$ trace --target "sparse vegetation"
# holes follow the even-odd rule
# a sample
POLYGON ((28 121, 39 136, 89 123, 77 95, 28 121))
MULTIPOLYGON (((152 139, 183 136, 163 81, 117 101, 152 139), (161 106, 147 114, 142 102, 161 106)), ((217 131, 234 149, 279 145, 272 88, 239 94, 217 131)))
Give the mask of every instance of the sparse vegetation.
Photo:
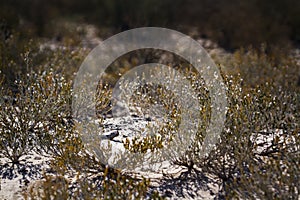
MULTIPOLYGON (((95 106, 98 119, 96 126, 103 127, 104 116, 111 112, 111 103, 112 89, 120 77, 135 66, 146 63, 159 62, 169 65, 183 74, 192 86, 194 93, 184 93, 196 99, 201 107, 199 111, 201 119, 196 136, 186 152, 180 152, 182 156, 172 155, 172 164, 187 168, 187 173, 201 175, 206 173, 216 176, 221 183, 216 195, 216 199, 300 199, 300 88, 299 84, 300 70, 299 61, 291 54, 292 44, 289 39, 295 43, 299 42, 298 17, 292 18, 295 9, 284 3, 285 10, 279 13, 276 23, 269 23, 273 13, 266 8, 266 4, 250 1, 225 6, 221 15, 212 15, 210 24, 204 24, 203 20, 191 21, 192 25, 203 26, 204 34, 232 51, 224 60, 222 56, 215 55, 214 59, 221 69, 227 69, 221 73, 227 89, 228 111, 224 129, 214 149, 207 155, 200 155, 200 150, 210 119, 211 106, 208 89, 201 77, 187 62, 170 53, 151 49, 139 50, 122 56, 110 65, 98 86, 95 104, 87 106, 95 106), (244 24, 238 29, 237 16, 248 21, 246 14, 254 10, 252 22, 244 24), (286 23, 283 18, 284 12, 291 10, 286 23), (260 20, 264 11, 270 14, 264 20, 260 20), (228 16, 228 11, 236 10, 236 15, 228 16), (253 29, 258 31, 257 37, 253 37, 253 29), (163 53, 168 60, 160 60, 163 53), (241 47, 252 43, 253 47, 241 47), (213 32, 214 27, 222 30, 213 32), (222 16, 220 23, 217 16, 222 16), (243 8, 240 12, 237 8, 243 8)), ((21 20, 17 20, 8 12, 1 13, 0 30, 1 34, 0 43, 0 156, 10 161, 4 163, 0 162, 0 172, 2 167, 12 167, 24 164, 26 155, 33 152, 38 155, 51 157, 50 170, 44 172, 43 179, 34 181, 23 188, 23 198, 28 199, 164 199, 166 194, 157 192, 149 178, 112 168, 93 155, 82 140, 82 132, 76 128, 77 119, 72 118, 72 84, 78 68, 90 49, 81 46, 81 41, 84 31, 74 23, 65 22, 65 17, 57 16, 58 6, 49 2, 50 8, 44 16, 38 8, 43 7, 40 3, 34 3, 32 16, 25 12, 20 12, 21 20), (56 24, 59 30, 53 29, 56 24), (40 36, 52 37, 47 39, 40 36)), ((134 113, 148 116, 157 115, 156 124, 150 131, 156 134, 141 138, 125 139, 123 143, 125 149, 135 153, 155 152, 165 147, 166 143, 171 142, 179 127, 184 107, 170 88, 151 83, 142 85, 138 88, 133 87, 130 82, 122 82, 124 90, 134 90, 131 97, 126 97, 134 113), (159 106, 164 113, 153 113, 159 106)), ((106 26, 98 33, 105 35, 119 30, 142 25, 169 24, 169 20, 179 18, 174 15, 175 6, 164 14, 155 16, 149 23, 148 18, 155 15, 155 8, 147 1, 135 4, 143 11, 133 16, 126 14, 131 4, 124 7, 123 2, 104 1, 94 8, 103 11, 100 17, 89 15, 87 21, 103 19, 111 12, 119 12, 99 26, 106 26), (168 20, 159 22, 161 16, 168 20)), ((73 6, 68 0, 63 0, 60 8, 81 7, 81 3, 76 0, 73 6)), ((191 16, 202 9, 185 5, 182 10, 191 10, 191 16)), ((0 11, 12 8, 12 3, 6 3, 0 6, 0 11)), ((206 12, 200 12, 201 16, 215 12, 213 6, 206 12)), ((92 1, 83 10, 84 14, 96 2, 92 1)), ((167 4, 154 1, 160 8, 164 8, 167 4)), ((276 11, 281 3, 275 2, 273 6, 276 11)), ((181 0, 175 0, 174 5, 181 5, 181 0)), ((203 0, 202 5, 212 5, 203 0)), ((185 23, 188 18, 178 20, 185 23)), ((300 4, 293 0, 295 7, 300 4)), ((191 0, 192 6, 197 1, 191 0)), ((96 135, 100 133, 90 133, 96 135)))

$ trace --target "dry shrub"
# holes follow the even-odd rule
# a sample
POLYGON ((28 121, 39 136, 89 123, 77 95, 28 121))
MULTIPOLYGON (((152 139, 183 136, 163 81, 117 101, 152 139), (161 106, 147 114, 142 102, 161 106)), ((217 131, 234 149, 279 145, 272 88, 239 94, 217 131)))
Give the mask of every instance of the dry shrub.
MULTIPOLYGON (((283 58, 275 62, 273 58, 266 55, 261 52, 250 51, 246 53, 242 51, 235 54, 235 64, 241 74, 232 76, 224 75, 224 80, 227 86, 227 94, 228 106, 227 117, 223 133, 221 134, 220 141, 212 151, 202 159, 197 158, 197 152, 195 147, 188 155, 187 158, 179 158, 175 163, 189 167, 197 173, 208 173, 216 175, 222 182, 222 186, 217 197, 228 199, 236 198, 257 199, 295 199, 299 198, 300 185, 297 180, 300 178, 299 141, 300 134, 299 119, 300 102, 299 89, 296 84, 299 67, 293 59, 284 57, 279 54, 277 56, 283 58)), ((201 140, 196 142, 201 144, 201 140)))

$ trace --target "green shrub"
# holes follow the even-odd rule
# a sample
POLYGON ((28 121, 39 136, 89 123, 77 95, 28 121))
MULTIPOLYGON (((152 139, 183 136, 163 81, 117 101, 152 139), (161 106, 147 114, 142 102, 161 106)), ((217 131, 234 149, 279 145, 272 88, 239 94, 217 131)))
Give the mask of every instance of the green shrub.
MULTIPOLYGON (((192 147, 187 157, 177 159, 174 163, 189 167, 191 171, 198 173, 209 173, 217 176, 222 182, 218 196, 227 199, 237 198, 264 199, 295 199, 299 198, 299 185, 297 180, 300 176, 299 163, 299 138, 300 134, 299 113, 300 106, 299 97, 299 88, 296 83, 297 71, 300 67, 290 58, 287 59, 284 57, 277 62, 278 67, 272 58, 260 52, 251 51, 244 53, 239 52, 234 55, 240 58, 234 58, 237 69, 243 75, 223 76, 227 87, 227 94, 228 106, 227 117, 223 133, 221 134, 220 141, 212 151, 201 160, 197 155, 197 146, 192 147)), ((201 145, 201 141, 196 141, 198 143, 201 145)))
POLYGON ((53 144, 56 136, 58 125, 62 125, 64 129, 68 128, 68 119, 70 119, 71 114, 69 104, 70 106, 70 85, 62 77, 57 74, 54 74, 52 70, 47 71, 42 74, 31 72, 24 77, 15 81, 17 92, 13 92, 10 88, 1 87, 2 98, 2 102, 0 106, 1 136, 1 153, 10 159, 14 163, 18 162, 20 157, 32 150, 39 150, 44 149, 47 153, 53 144))
MULTIPOLYGON (((145 179, 137 179, 118 173, 116 174, 108 173, 108 170, 105 170, 104 173, 95 174, 88 176, 82 176, 79 174, 74 178, 72 178, 72 182, 66 179, 59 175, 53 176, 45 176, 45 179, 36 183, 32 184, 28 191, 24 195, 25 199, 145 199, 148 189, 149 184, 149 180, 145 179)), ((156 192, 152 194, 153 199, 160 199, 156 192)))

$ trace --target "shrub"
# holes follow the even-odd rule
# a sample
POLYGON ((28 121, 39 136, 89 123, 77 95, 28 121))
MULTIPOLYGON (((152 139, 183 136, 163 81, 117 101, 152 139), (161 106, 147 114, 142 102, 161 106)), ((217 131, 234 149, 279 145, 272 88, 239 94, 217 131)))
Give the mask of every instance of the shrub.
POLYGON ((53 143, 53 141, 48 141, 50 136, 55 138, 55 129, 59 125, 65 125, 62 127, 67 128, 68 120, 70 117, 70 108, 68 107, 70 103, 70 87, 63 78, 49 70, 49 71, 42 74, 32 72, 15 82, 17 86, 17 92, 13 92, 12 90, 2 87, 1 91, 3 99, 0 106, 1 136, 1 153, 10 159, 13 163, 17 163, 20 157, 32 150, 38 150, 42 148, 47 152, 53 143))
MULTIPOLYGON (((129 176, 123 175, 120 173, 112 173, 106 169, 103 173, 93 174, 88 176, 86 175, 78 174, 71 180, 67 179, 60 175, 50 176, 45 176, 45 179, 36 183, 32 185, 24 195, 25 199, 70 199, 145 199, 148 189, 149 184, 149 180, 143 178, 139 179, 133 178, 129 176)), ((160 199, 157 193, 154 192, 152 195, 153 199, 160 199)), ((151 196, 151 194, 147 196, 151 196)))
MULTIPOLYGON (((297 71, 293 71, 300 67, 291 58, 287 59, 281 59, 277 67, 271 58, 261 53, 257 53, 251 51, 244 54, 236 53, 243 58, 238 69, 243 75, 223 76, 227 86, 228 109, 226 122, 223 133, 221 135, 220 141, 212 151, 201 160, 197 155, 197 146, 191 148, 186 157, 175 160, 175 164, 190 166, 191 171, 198 173, 208 173, 216 175, 222 182, 221 192, 219 190, 219 197, 229 199, 234 198, 266 199, 264 198, 279 199, 297 199, 299 196, 299 185, 297 179, 299 179, 299 128, 299 89, 296 84, 297 71), (266 71, 266 73, 261 73, 259 69, 266 71), (249 73, 249 69, 254 70, 249 73)), ((201 145, 201 140, 195 143, 201 145)))

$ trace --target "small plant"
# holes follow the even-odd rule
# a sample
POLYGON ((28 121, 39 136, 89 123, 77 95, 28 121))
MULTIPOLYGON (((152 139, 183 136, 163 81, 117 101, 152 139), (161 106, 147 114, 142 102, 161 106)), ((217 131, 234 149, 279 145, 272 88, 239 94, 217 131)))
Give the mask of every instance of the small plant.
MULTIPOLYGON (((63 199, 109 199, 145 199, 148 189, 149 184, 149 180, 145 179, 136 179, 129 176, 123 175, 119 173, 111 173, 106 169, 103 173, 95 174, 88 176, 80 174, 77 174, 76 177, 71 180, 67 180, 62 176, 58 175, 54 176, 45 176, 45 179, 38 182, 32 185, 24 195, 25 199, 63 199)), ((158 195, 154 192, 152 195, 154 197, 158 195)))

